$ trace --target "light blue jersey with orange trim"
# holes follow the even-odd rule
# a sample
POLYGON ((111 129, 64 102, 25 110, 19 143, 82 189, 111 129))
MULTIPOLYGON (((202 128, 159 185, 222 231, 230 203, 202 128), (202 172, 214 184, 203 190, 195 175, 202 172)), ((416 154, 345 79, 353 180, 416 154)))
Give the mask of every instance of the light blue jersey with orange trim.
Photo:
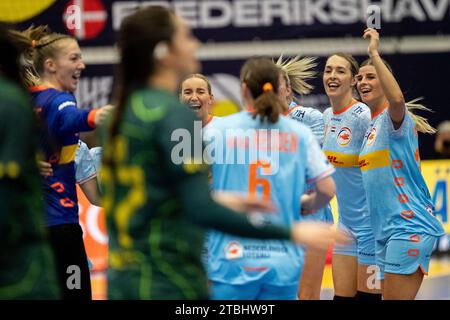
MULTIPOLYGON (((293 101, 289 106, 289 108, 285 115, 289 116, 289 117, 304 124, 311 129, 319 144, 322 146, 323 142, 324 134, 324 127, 323 114, 319 110, 312 108, 302 106, 293 101)), ((328 204, 327 206, 319 210, 313 214, 306 216, 310 219, 333 223, 334 221, 331 211, 331 208, 328 204)), ((315 186, 308 186, 308 190, 313 190, 315 186)))
POLYGON ((434 236, 440 236, 444 234, 443 227, 433 214, 434 207, 427 187, 420 170, 420 162, 417 131, 413 120, 407 111, 401 127, 395 130, 387 108, 373 119, 364 139, 364 144, 359 159, 369 207, 373 221, 373 226, 376 240, 388 239, 394 231, 409 232, 413 234, 426 234, 434 236))
MULTIPOLYGON (((281 115, 279 120, 276 124, 261 123, 259 118, 253 119, 250 113, 244 111, 222 118, 207 130, 216 146, 216 152, 224 154, 224 163, 212 163, 213 188, 217 191, 232 191, 272 200, 278 209, 277 213, 252 216, 252 218, 259 217, 261 223, 284 225, 290 225, 302 219, 300 212, 300 197, 306 190, 306 183, 313 183, 332 174, 334 169, 327 161, 310 129, 287 117, 281 115), (251 152, 256 150, 258 154, 252 159, 251 152), (239 163, 239 157, 244 160, 239 163), (228 130, 238 130, 233 132, 228 130)), ((253 240, 213 231, 209 233, 208 246, 208 275, 211 280, 231 284, 241 284, 257 281, 275 285, 289 285, 297 283, 301 271, 303 252, 302 248, 287 241, 271 240, 253 240)))
POLYGON ((293 101, 289 106, 289 108, 286 114, 291 118, 300 122, 304 124, 310 128, 315 136, 321 146, 323 142, 324 132, 324 127, 323 114, 319 110, 312 108, 302 106, 293 101))
POLYGON ((339 218, 339 222, 350 228, 355 230, 360 227, 364 228, 371 227, 370 219, 365 192, 363 187, 362 176, 361 172, 359 168, 358 159, 365 133, 370 123, 370 109, 364 104, 353 100, 351 105, 346 106, 337 113, 333 112, 332 108, 328 108, 324 112, 325 133, 323 145, 323 151, 327 155, 328 159, 336 168, 336 172, 333 176, 336 184, 336 195, 338 204, 339 218))

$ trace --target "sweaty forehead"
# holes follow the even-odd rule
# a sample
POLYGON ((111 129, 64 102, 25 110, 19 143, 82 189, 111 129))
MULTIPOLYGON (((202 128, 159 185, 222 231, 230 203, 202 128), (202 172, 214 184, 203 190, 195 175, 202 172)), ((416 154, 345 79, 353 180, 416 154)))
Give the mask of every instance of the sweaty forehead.
POLYGON ((66 39, 58 40, 57 44, 58 48, 58 52, 61 54, 67 55, 75 53, 76 54, 81 54, 81 51, 78 44, 76 40, 68 38, 66 39))
POLYGON ((371 65, 368 65, 360 67, 359 72, 359 74, 364 74, 371 73, 375 74, 376 72, 375 67, 371 65))
POLYGON ((202 89, 207 90, 208 88, 207 83, 202 79, 194 77, 184 80, 182 84, 182 89, 202 89))
POLYGON ((329 58, 328 59, 326 62, 326 67, 328 67, 341 68, 350 69, 350 63, 345 59, 339 56, 334 55, 329 58))

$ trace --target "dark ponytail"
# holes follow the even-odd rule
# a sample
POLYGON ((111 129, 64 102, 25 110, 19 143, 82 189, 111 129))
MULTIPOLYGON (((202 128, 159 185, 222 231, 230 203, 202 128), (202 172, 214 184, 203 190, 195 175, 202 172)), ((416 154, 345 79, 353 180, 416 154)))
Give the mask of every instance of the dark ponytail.
POLYGON ((253 116, 254 120, 258 115, 262 123, 267 118, 269 122, 273 123, 277 122, 280 114, 283 110, 283 105, 277 94, 278 93, 279 79, 280 72, 278 68, 270 59, 262 58, 252 58, 245 63, 241 70, 241 82, 247 85, 253 98, 253 105, 254 111, 253 116))
MULTIPOLYGON (((149 78, 155 72, 156 66, 154 54, 155 47, 160 46, 169 46, 175 31, 175 15, 168 9, 157 6, 149 6, 138 11, 124 19, 121 25, 118 35, 118 45, 120 57, 120 62, 118 66, 116 81, 117 81, 116 90, 117 95, 115 99, 117 103, 109 132, 110 141, 114 144, 114 141, 119 132, 122 119, 125 113, 125 107, 130 95, 134 90, 146 86, 149 78)), ((105 153, 105 162, 111 164, 111 158, 105 153)))

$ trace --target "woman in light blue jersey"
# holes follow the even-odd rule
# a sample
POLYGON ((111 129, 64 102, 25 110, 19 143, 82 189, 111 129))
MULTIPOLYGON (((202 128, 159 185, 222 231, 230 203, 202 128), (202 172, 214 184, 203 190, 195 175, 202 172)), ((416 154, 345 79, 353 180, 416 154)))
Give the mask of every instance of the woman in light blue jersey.
MULTIPOLYGON (((306 81, 313 78, 317 73, 312 69, 316 66, 315 58, 309 57, 300 58, 299 56, 289 59, 284 60, 282 56, 277 60, 276 65, 280 68, 279 89, 279 95, 282 100, 286 102, 284 114, 293 119, 307 126, 311 129, 319 144, 322 145, 324 135, 324 125, 322 113, 316 109, 300 105, 295 96, 309 94, 313 86, 306 81)), ((321 250, 309 248, 305 253, 303 268, 300 279, 298 293, 299 300, 319 300, 320 296, 323 273, 326 261, 327 250, 321 250)), ((311 214, 304 215, 305 219, 317 220, 332 223, 334 222, 330 206, 329 205, 311 214)), ((311 186, 307 189, 313 190, 315 186, 311 186)))
POLYGON ((327 60, 323 76, 323 83, 326 93, 330 100, 331 108, 326 109, 323 114, 325 126, 323 149, 329 160, 335 166, 336 171, 333 177, 336 183, 336 194, 339 214, 338 227, 343 230, 347 230, 352 236, 354 242, 345 246, 336 245, 333 250, 332 266, 335 295, 335 300, 346 299, 381 299, 380 289, 373 285, 370 278, 374 278, 375 252, 375 243, 365 194, 358 159, 364 136, 370 122, 370 111, 368 107, 354 98, 353 91, 356 82, 354 78, 358 71, 358 64, 352 56, 342 53, 332 54, 327 60))
MULTIPOLYGON (((279 71, 277 66, 268 59, 259 58, 246 61, 241 71, 241 91, 245 110, 223 118, 214 125, 216 149, 216 154, 224 154, 224 162, 215 161, 212 165, 213 187, 214 191, 226 191, 243 192, 251 198, 261 198, 273 201, 278 209, 276 213, 264 217, 262 224, 290 226, 301 220, 300 209, 316 210, 326 205, 334 194, 334 182, 330 176, 334 170, 327 161, 310 129, 289 118, 282 115, 284 106, 278 96, 279 80, 279 71), (303 197, 300 205, 300 197, 306 190, 306 182, 316 184, 316 192, 303 197)), ((210 232, 208 240, 208 276, 212 283, 211 290, 213 299, 238 299, 257 300, 276 299, 289 300, 297 298, 298 283, 302 265, 303 249, 286 241, 247 239, 220 232, 210 232)), ((322 239, 316 249, 327 249, 328 239, 322 239)), ((305 221, 301 223, 319 224, 319 222, 305 221)))
POLYGON ((202 74, 197 73, 187 76, 181 83, 179 95, 182 102, 188 105, 190 109, 197 113, 198 117, 202 119, 202 124, 204 128, 211 123, 216 118, 211 113, 214 102, 214 95, 212 94, 211 85, 207 77, 202 74))
POLYGON ((405 103, 404 96, 387 63, 381 58, 378 49, 380 36, 376 30, 369 28, 364 31, 363 38, 369 40, 368 52, 369 58, 362 65, 356 78, 358 90, 362 99, 371 109, 372 121, 366 135, 359 159, 376 241, 376 261, 382 275, 383 299, 414 299, 427 272, 433 247, 439 236, 444 234, 442 226, 433 213, 434 207, 428 190, 420 171, 420 161, 417 132, 431 133, 435 131, 424 118, 415 115, 407 109, 426 109, 423 105, 405 103))

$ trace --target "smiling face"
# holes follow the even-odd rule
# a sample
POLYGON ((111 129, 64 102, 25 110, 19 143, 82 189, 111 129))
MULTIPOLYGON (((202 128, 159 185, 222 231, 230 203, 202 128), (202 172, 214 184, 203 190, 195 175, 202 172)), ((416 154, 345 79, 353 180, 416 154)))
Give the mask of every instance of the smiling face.
POLYGON ((331 98, 338 98, 343 97, 346 95, 351 94, 352 87, 355 83, 355 81, 351 71, 351 67, 349 62, 341 56, 333 55, 327 60, 323 76, 323 83, 327 96, 331 98))
POLYGON ((181 88, 180 99, 185 103, 193 110, 203 119, 209 115, 210 111, 214 101, 213 96, 209 90, 207 82, 203 79, 196 77, 191 77, 183 81, 181 88))
POLYGON ((51 84, 55 86, 58 89, 62 91, 74 92, 77 87, 81 73, 85 69, 85 65, 82 59, 81 51, 77 42, 72 39, 63 39, 58 41, 58 48, 53 58, 48 58, 46 64, 46 72, 51 74, 51 84))
POLYGON ((370 107, 372 106, 376 107, 382 99, 384 95, 384 93, 382 89, 374 66, 370 65, 365 65, 359 69, 359 72, 356 77, 357 85, 357 89, 361 97, 362 101, 370 107))

